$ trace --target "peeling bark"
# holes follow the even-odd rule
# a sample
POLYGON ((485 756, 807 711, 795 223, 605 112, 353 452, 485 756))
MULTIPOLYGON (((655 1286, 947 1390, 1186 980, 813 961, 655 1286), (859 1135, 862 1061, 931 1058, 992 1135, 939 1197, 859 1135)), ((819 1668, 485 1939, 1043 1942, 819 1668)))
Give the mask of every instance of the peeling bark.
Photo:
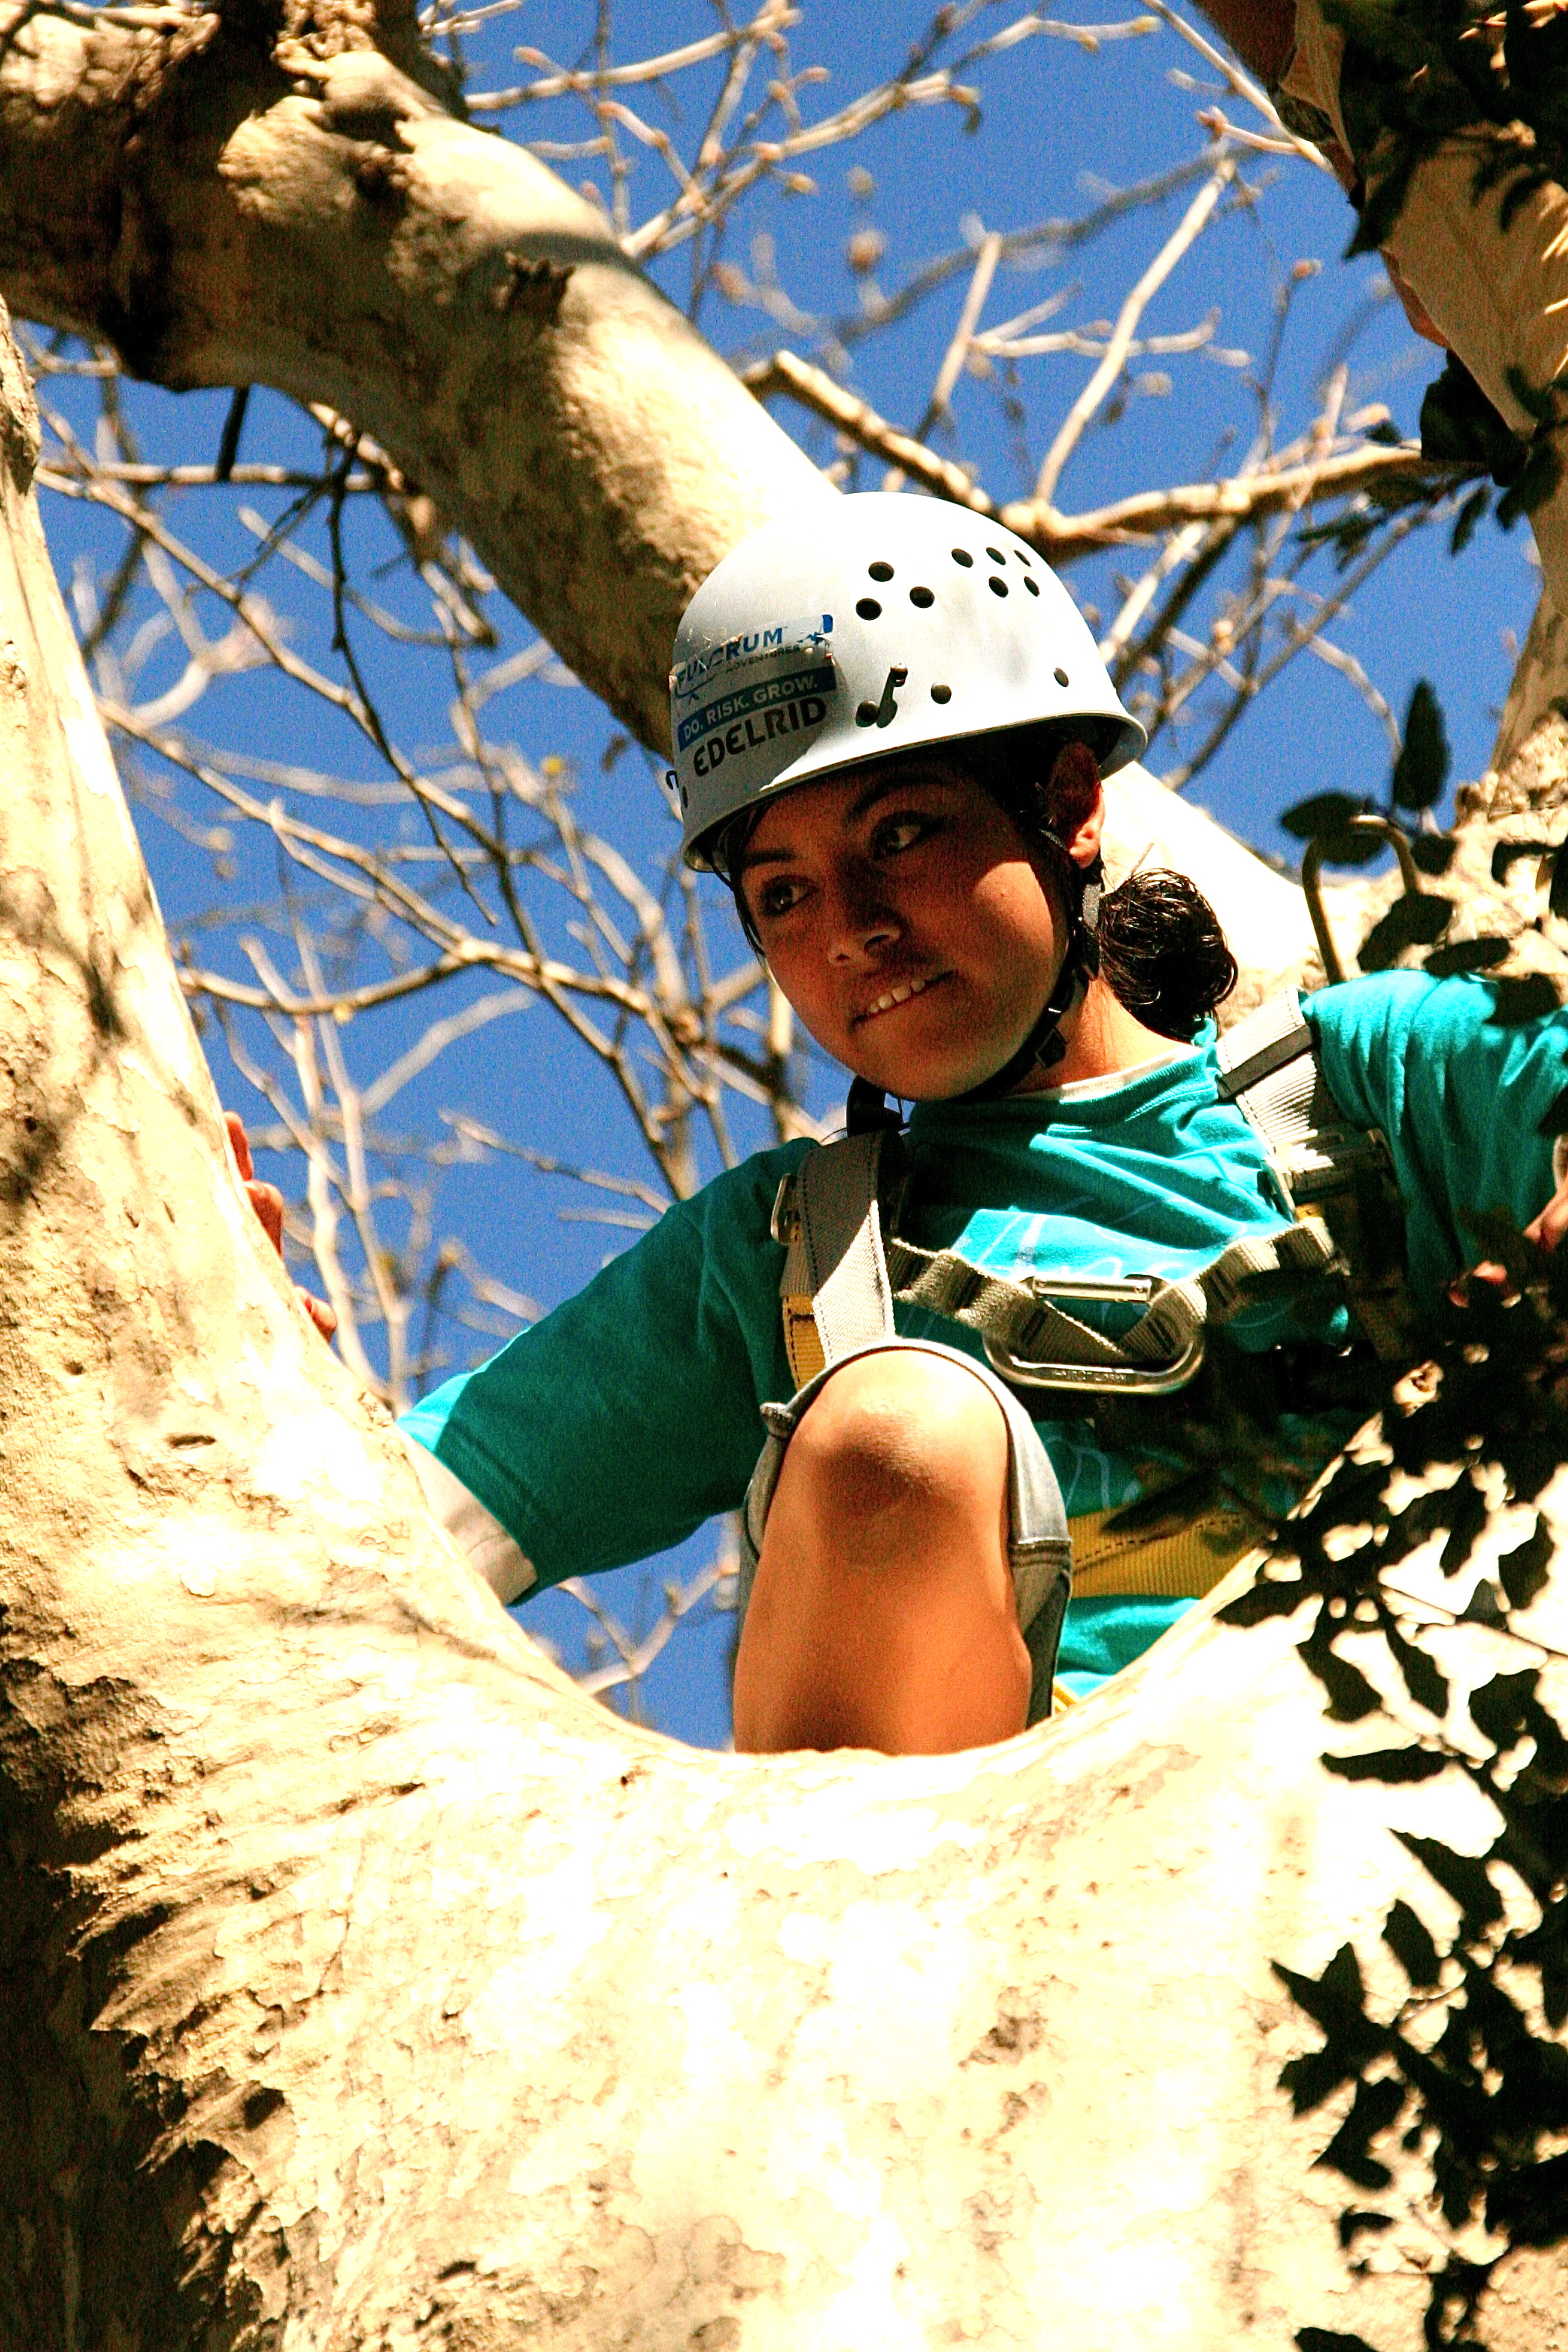
MULTIPOLYGON (((1304 2324, 1415 2345, 1435 2234, 1415 2158, 1392 2192, 1402 2219, 1352 2278, 1331 2226, 1345 2192, 1312 2163, 1330 2126, 1290 2119, 1277 2073, 1313 2035, 1269 1969, 1276 1956, 1315 1972, 1347 1935, 1373 1951, 1383 1913, 1415 1874, 1391 1826, 1465 1837, 1480 1802, 1456 1773, 1410 1790, 1327 1778, 1321 1703, 1287 1622, 1236 1633, 1205 1602, 1094 1707, 996 1748, 942 1759, 701 1756, 616 1722, 546 1664, 430 1527, 391 1430, 305 1328, 228 1170, 212 1094, 27 496, 25 427, 10 427, 0 559, 0 2347, 6 2352, 543 2347, 553 2352, 775 2352, 957 2342, 1160 2352, 1244 2344, 1286 2352, 1304 2324)), ((1563 2267, 1542 2254, 1504 2274, 1496 2352, 1552 2342, 1563 2267)), ((1524 1645, 1477 1622, 1446 1637, 1444 1665, 1472 1683, 1524 1645)), ((1563 1593, 1549 1587, 1524 1624, 1563 1647, 1563 1593)), ((1464 1600, 1414 1554, 1402 1580, 1464 1600)))

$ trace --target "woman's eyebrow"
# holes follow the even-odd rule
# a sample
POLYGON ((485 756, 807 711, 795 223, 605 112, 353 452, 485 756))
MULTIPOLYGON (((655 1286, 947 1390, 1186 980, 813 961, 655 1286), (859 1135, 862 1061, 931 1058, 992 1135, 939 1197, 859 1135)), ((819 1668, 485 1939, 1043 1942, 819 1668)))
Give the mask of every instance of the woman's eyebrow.
MULTIPOLYGON (((855 824, 881 801, 921 785, 941 784, 946 781, 942 776, 933 774, 912 777, 907 775, 885 780, 873 779, 854 799, 845 812, 844 822, 846 828, 855 824)), ((737 871, 742 874, 758 866, 788 862, 799 854, 787 845, 774 849, 747 850, 742 856, 737 871)))
POLYGON ((743 875, 758 866, 770 864, 787 863, 797 854, 786 845, 781 848, 755 850, 748 848, 742 855, 737 869, 738 875, 743 875))

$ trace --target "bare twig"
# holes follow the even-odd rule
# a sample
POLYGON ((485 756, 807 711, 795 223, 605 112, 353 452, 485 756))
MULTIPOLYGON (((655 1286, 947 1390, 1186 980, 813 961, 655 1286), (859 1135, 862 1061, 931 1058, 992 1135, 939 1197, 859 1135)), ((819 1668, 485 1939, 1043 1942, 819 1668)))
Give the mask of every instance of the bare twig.
POLYGON ((1475 469, 1440 467, 1423 457, 1419 444, 1364 444, 1318 463, 1143 492, 1084 514, 1065 515, 1035 500, 997 503, 963 469, 898 430, 821 371, 786 351, 746 371, 743 379, 760 399, 785 393, 923 487, 984 517, 999 520, 1058 565, 1128 541, 1154 539, 1194 522, 1246 520, 1403 483, 1444 486, 1473 478, 1475 469))

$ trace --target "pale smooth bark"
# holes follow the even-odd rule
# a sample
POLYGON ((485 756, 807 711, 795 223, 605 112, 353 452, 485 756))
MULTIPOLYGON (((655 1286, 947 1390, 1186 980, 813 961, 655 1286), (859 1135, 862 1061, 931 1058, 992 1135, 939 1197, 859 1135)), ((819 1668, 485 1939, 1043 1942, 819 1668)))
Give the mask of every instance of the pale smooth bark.
POLYGON ((419 51, 412 10, 386 5, 284 10, 283 25, 247 12, 147 14, 143 28, 26 14, 0 47, 0 287, 15 312, 107 340, 134 372, 177 389, 256 382, 338 410, 377 441, 460 530, 563 657, 645 742, 667 744, 666 673, 679 613, 708 571, 749 530, 833 491, 726 365, 623 253, 605 217, 520 146, 462 121, 444 77, 419 51))
MULTIPOLYGON (((358 2352, 422 2346, 741 2352, 975 2343, 1109 2352, 1290 2347, 1305 2324, 1413 2347, 1436 2238, 1416 2158, 1392 2192, 1398 2222, 1352 2278, 1332 2228, 1347 2189, 1311 2165, 1333 2118, 1290 2121, 1278 2068, 1315 2038, 1270 1971, 1276 1957, 1315 1972, 1353 1936, 1382 1993, 1376 1932, 1395 1892, 1434 1905, 1393 1826, 1482 1843, 1485 1808, 1453 1773, 1415 1790, 1331 1780, 1318 1757, 1389 1727, 1331 1737, 1288 1622, 1235 1633, 1204 1603, 1100 1702, 997 1748, 940 1760, 702 1756, 619 1724, 549 1667, 434 1531, 392 1431, 303 1324, 227 1166, 214 1100, 25 487, 28 450, 12 424, 0 538, 0 2345, 7 2352, 358 2352)), ((1565 2282, 1554 2256, 1504 2269, 1489 2339, 1500 2352, 1547 2345, 1565 2282)), ((1474 1623, 1444 1637, 1443 1661, 1462 1685, 1531 1652, 1474 1623)), ((1549 1587, 1530 1625, 1563 1645, 1564 1601, 1549 1587)), ((1415 1554, 1400 1582, 1442 1586, 1415 1554)))

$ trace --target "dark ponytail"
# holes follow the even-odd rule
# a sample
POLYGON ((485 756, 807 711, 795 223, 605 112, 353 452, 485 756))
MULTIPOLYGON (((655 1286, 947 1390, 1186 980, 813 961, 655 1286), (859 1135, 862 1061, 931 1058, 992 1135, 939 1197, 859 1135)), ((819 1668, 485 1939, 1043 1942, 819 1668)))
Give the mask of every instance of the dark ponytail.
POLYGON ((1175 871, 1138 869, 1100 900, 1099 940, 1102 975, 1121 1003, 1148 1027, 1165 1036, 1188 1042, 1236 985, 1238 968, 1210 903, 1186 876, 1175 871))

